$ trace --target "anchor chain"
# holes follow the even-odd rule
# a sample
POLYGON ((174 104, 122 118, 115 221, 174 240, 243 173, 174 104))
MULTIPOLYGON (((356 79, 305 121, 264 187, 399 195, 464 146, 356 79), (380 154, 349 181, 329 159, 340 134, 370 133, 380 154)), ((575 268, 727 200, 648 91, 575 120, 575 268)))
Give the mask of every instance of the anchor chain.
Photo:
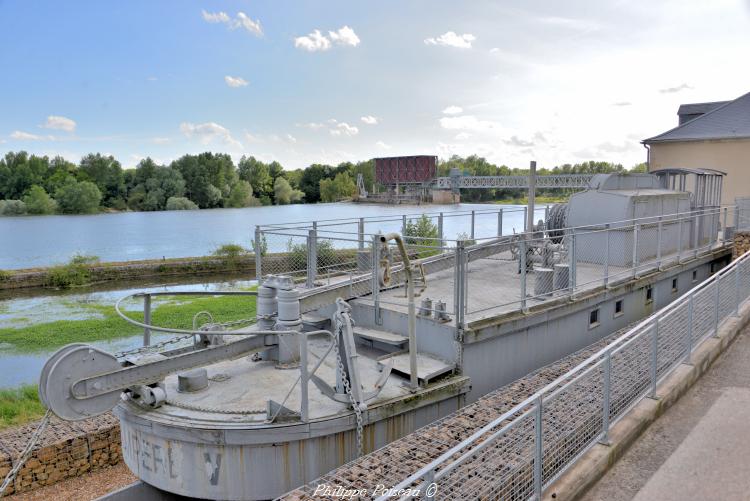
POLYGON ((363 420, 361 410, 353 395, 350 383, 346 376, 346 372, 340 355, 339 346, 339 335, 342 335, 344 319, 340 312, 336 312, 336 318, 337 330, 334 339, 334 348, 338 370, 340 371, 342 381, 345 391, 348 396, 355 414, 356 423, 356 433, 357 457, 361 457, 363 452, 363 446, 362 442, 363 436, 363 420))

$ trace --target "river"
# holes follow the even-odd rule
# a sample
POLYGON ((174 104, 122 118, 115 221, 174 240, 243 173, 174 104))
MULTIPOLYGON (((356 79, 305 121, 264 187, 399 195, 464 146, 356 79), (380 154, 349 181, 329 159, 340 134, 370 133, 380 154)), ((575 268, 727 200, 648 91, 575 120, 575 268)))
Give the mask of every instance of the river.
MULTIPOLYGON (((233 242, 249 248, 255 225, 329 219, 440 212, 449 213, 500 208, 496 205, 473 204, 409 206, 405 205, 393 206, 372 204, 330 203, 209 210, 111 213, 107 214, 0 217, 0 269, 16 269, 49 266, 66 262, 76 253, 98 256, 101 261, 122 261, 209 255, 219 245, 233 242)), ((458 233, 468 233, 469 221, 467 217, 445 218, 445 238, 455 238, 458 233)), ((496 215, 477 216, 477 236, 490 236, 496 227, 496 215)), ((505 215, 504 233, 521 230, 523 223, 522 211, 509 212, 505 215)), ((384 227, 383 230, 397 228, 399 223, 393 223, 394 228, 384 227)), ((520 206, 503 206, 509 209, 520 206)))

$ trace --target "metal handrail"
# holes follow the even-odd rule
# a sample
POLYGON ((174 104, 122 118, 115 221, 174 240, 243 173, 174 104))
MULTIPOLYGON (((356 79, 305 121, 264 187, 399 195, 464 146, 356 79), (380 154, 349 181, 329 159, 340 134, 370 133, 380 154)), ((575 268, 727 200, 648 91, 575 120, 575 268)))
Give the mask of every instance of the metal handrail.
MULTIPOLYGON (((558 393, 558 387, 569 385, 602 362, 603 358, 610 357, 643 336, 650 333, 651 329, 643 330, 662 320, 673 311, 689 302, 701 291, 713 285, 718 286, 720 280, 731 272, 737 272, 737 267, 750 261, 750 250, 728 266, 694 287, 676 300, 637 324, 610 344, 595 353, 572 369, 545 386, 523 401, 490 422, 425 466, 392 488, 392 492, 407 488, 423 479, 438 479, 492 442, 492 438, 503 434, 531 413, 538 410, 538 406, 558 393), (494 428, 508 420, 511 420, 490 437, 483 440, 479 446, 468 451, 455 460, 450 462, 450 458, 473 444, 494 428), (521 417, 512 417, 522 411, 521 417), (434 471, 442 467, 438 473, 434 471)), ((652 384, 655 388, 656 383, 674 370, 674 366, 659 378, 655 378, 652 384)), ((573 463, 575 459, 566 464, 555 477, 559 475, 573 463)), ((384 501, 391 498, 382 495, 376 501, 384 501)), ((541 458, 535 458, 535 465, 541 465, 541 458)), ((633 405, 642 399, 642 395, 634 399, 633 405)), ((738 311, 740 304, 736 304, 735 315, 738 311)), ((591 447, 593 443, 587 446, 584 451, 591 447)), ((691 352, 696 348, 691 345, 691 352)), ((405 496, 399 499, 409 499, 405 496)), ((577 454, 576 459, 581 455, 577 454)))

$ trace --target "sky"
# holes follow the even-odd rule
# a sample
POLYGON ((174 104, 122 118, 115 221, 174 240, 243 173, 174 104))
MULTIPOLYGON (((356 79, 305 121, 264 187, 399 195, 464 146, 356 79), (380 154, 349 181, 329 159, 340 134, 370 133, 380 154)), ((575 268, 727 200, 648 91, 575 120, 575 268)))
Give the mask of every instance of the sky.
POLYGON ((76 161, 89 152, 113 154, 126 168, 149 156, 164 164, 187 153, 212 151, 279 161, 286 169, 384 156, 430 154, 441 156, 478 154, 497 164, 523 168, 533 159, 542 167, 592 160, 617 162, 629 167, 647 159, 641 140, 676 126, 678 104, 732 99, 750 91, 750 0, 610 0, 522 1, 458 0, 140 1, 64 1, 0 0, 0 152, 23 150, 76 161))

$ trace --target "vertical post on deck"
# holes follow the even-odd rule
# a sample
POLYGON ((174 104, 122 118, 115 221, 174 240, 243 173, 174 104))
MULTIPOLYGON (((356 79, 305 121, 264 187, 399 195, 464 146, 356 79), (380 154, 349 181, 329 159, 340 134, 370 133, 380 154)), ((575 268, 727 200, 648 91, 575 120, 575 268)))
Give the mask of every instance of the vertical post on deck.
POLYGON ((401 233, 403 237, 406 233, 407 223, 407 217, 406 215, 402 215, 402 229, 401 233))
POLYGON ((443 212, 440 212, 438 218, 438 227, 439 243, 440 247, 444 247, 445 243, 444 242, 444 216, 443 212))
POLYGON ((497 230, 497 236, 499 237, 503 235, 503 210, 504 209, 500 208, 498 213, 497 230))
POLYGON ((735 285, 735 301, 734 316, 739 318, 740 296, 740 262, 736 262, 734 271, 735 285))
POLYGON ((475 212, 473 209, 471 212, 471 240, 474 240, 475 238, 475 212))
POLYGON ((609 277, 609 272, 610 250, 610 241, 611 227, 609 223, 605 224, 605 235, 606 233, 605 242, 606 249, 605 253, 604 272, 604 277, 603 284, 605 288, 608 285, 609 277))
POLYGON ((542 463, 543 453, 543 445, 542 441, 543 437, 542 418, 543 407, 542 409, 543 399, 541 395, 536 398, 535 413, 535 417, 534 468, 534 500, 541 501, 542 495, 542 481, 543 467, 542 463))
POLYGON ((528 221, 528 206, 523 207, 523 231, 524 233, 528 231, 528 225, 527 227, 528 221))
MULTIPOLYGON (((145 294, 144 297, 143 314, 144 312, 144 324, 151 325, 151 294, 145 294)), ((143 346, 149 346, 151 342, 151 329, 148 327, 144 328, 143 341, 143 346)))
POLYGON ((611 350, 608 350, 605 355, 605 359, 603 363, 603 397, 602 420, 602 436, 598 443, 609 445, 610 408, 611 378, 611 350))
POLYGON ((686 338, 686 354, 684 363, 691 364, 691 357, 693 346, 693 322, 694 300, 694 294, 691 294, 688 300, 688 311, 687 313, 688 317, 687 321, 686 338))
POLYGON ((364 241, 365 225, 364 218, 360 216, 358 223, 358 248, 360 251, 364 250, 364 241))
POLYGON ((382 321, 380 317, 380 308, 379 304, 380 286, 379 276, 380 270, 380 233, 372 236, 372 281, 371 285, 373 297, 374 309, 374 321, 376 325, 380 325, 382 321))
POLYGON ((682 215, 678 215, 678 231, 677 254, 677 263, 679 264, 681 261, 682 242, 683 238, 683 222, 681 216, 682 215))
POLYGON ((577 269, 576 242, 576 237, 575 230, 574 228, 570 230, 569 238, 570 240, 570 246, 568 250, 569 256, 569 288, 571 293, 575 292, 576 282, 577 269))
POLYGON ((528 201, 528 207, 525 215, 527 219, 526 222, 526 231, 533 231, 534 225, 535 200, 536 184, 536 161, 530 161, 529 178, 528 201))
POLYGON ((693 215, 694 219, 693 220, 693 245, 694 257, 697 257, 698 253, 698 245, 700 241, 699 229, 700 227, 699 214, 696 210, 693 215))
POLYGON ((317 269, 318 265, 317 260, 317 232, 314 228, 308 231, 307 242, 307 269, 306 288, 313 288, 317 275, 317 269))
POLYGON ((260 286, 262 278, 262 264, 263 244, 262 239, 263 237, 259 226, 256 225, 255 234, 254 248, 256 273, 256 280, 260 286))
POLYGON ((547 224, 549 216, 549 204, 545 205, 544 220, 545 225, 547 224))
POLYGON ((652 325, 652 342, 651 365, 651 387, 650 398, 656 399, 657 376, 658 360, 659 322, 657 318, 652 325))
POLYGON ((714 276, 715 290, 716 288, 714 303, 714 329, 712 337, 718 337, 719 317, 720 299, 720 278, 721 278, 718 274, 714 276))
POLYGON ((308 383, 309 376, 308 369, 308 346, 307 333, 302 332, 298 335, 300 346, 300 372, 301 394, 301 407, 300 416, 302 422, 307 422, 309 413, 308 412, 309 406, 308 383))
POLYGON ((638 235, 639 225, 634 223, 633 230, 633 250, 632 255, 633 275, 634 279, 636 277, 639 257, 638 254, 638 235))
POLYGON ((526 297, 527 293, 527 242, 523 239, 519 241, 519 254, 520 272, 521 284, 520 282, 521 289, 520 293, 521 297, 521 310, 525 312, 527 309, 526 297))
POLYGON ((663 221, 662 216, 658 216, 657 233, 657 248, 656 252, 657 268, 659 271, 661 268, 662 244, 663 221))
POLYGON ((726 241, 727 229, 728 211, 728 207, 724 207, 723 221, 722 230, 722 242, 726 241))
POLYGON ((466 282, 465 263, 465 240, 458 240, 456 243, 455 255, 454 290, 454 312, 456 320, 456 328, 463 328, 466 299, 465 296, 466 291, 465 280, 466 282))

